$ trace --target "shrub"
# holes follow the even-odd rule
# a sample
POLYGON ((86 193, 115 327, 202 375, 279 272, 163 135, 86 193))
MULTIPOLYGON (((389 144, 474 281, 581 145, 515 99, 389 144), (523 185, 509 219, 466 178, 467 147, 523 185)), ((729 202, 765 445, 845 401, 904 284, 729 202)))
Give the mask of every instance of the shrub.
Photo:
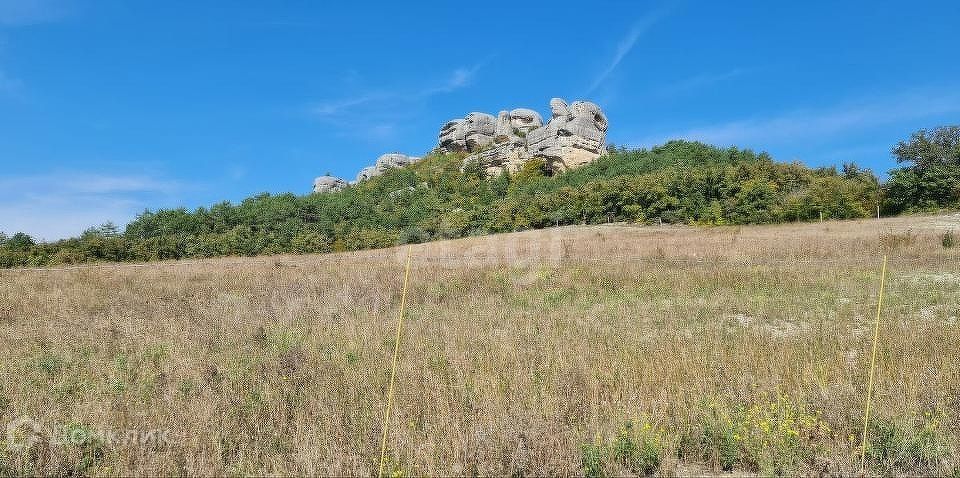
POLYGON ((290 244, 291 252, 300 254, 309 253, 317 253, 330 252, 332 249, 330 238, 324 234, 310 231, 304 231, 295 235, 292 239, 290 244))
POLYGON ((415 226, 410 226, 403 230, 400 235, 400 244, 416 244, 426 242, 430 240, 430 234, 422 229, 421 227, 415 226))
POLYGON ((88 261, 88 257, 83 253, 79 251, 71 249, 61 249, 54 253, 49 260, 49 265, 66 265, 83 263, 88 261))
POLYGON ((952 248, 956 245, 956 240, 953 231, 949 231, 944 233, 941 240, 941 243, 944 248, 952 248))

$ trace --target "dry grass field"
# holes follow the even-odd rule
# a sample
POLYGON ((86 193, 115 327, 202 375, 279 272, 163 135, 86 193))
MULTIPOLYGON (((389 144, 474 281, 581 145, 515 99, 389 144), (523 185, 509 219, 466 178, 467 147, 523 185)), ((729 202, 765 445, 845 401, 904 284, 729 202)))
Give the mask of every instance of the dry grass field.
MULTIPOLYGON (((569 227, 411 246, 412 266, 393 415, 388 426, 387 470, 393 475, 857 474, 860 468, 860 441, 882 255, 890 255, 877 358, 877 378, 867 454, 868 474, 958 475, 960 456, 960 246, 948 247, 947 230, 960 236, 960 215, 777 226, 696 228, 613 225, 569 227)), ((340 254, 262 257, 48 270, 0 270, 0 438, 0 474, 177 475, 373 475, 377 469, 406 248, 340 254)))

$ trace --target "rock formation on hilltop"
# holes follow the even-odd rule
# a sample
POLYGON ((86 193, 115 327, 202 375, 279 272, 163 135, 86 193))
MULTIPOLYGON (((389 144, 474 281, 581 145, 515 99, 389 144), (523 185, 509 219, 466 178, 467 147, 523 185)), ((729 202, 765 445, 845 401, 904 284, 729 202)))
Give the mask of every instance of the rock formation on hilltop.
MULTIPOLYGON (((550 102, 551 118, 545 125, 538 111, 524 108, 502 111, 495 117, 487 113, 473 112, 462 118, 449 121, 441 127, 436 151, 444 153, 455 152, 467 152, 465 163, 476 161, 490 174, 497 175, 505 170, 517 172, 526 161, 537 158, 542 159, 549 171, 562 171, 582 166, 605 154, 605 135, 608 125, 607 119, 598 105, 587 101, 575 101, 568 105, 563 99, 553 98, 550 102)), ((374 165, 361 169, 354 182, 360 182, 382 174, 389 169, 404 167, 422 159, 398 153, 380 155, 374 165)), ((340 190, 348 184, 344 180, 330 176, 322 176, 314 180, 314 192, 328 192, 340 190)))
MULTIPOLYGON (((374 165, 363 168, 358 174, 354 183, 372 178, 379 175, 392 168, 398 168, 406 166, 420 160, 422 158, 396 153, 390 153, 379 156, 374 165)), ((314 193, 325 193, 338 191, 346 187, 349 184, 341 178, 327 175, 315 178, 313 188, 314 193)))
POLYGON ((464 118, 447 122, 440 130, 438 149, 443 152, 472 152, 464 161, 478 161, 489 173, 498 174, 505 169, 516 171, 529 159, 542 158, 550 170, 561 171, 578 167, 592 161, 605 153, 605 135, 608 125, 606 117, 596 104, 584 101, 576 101, 569 105, 563 99, 555 98, 551 100, 551 119, 545 126, 537 111, 523 108, 500 112, 497 118, 485 113, 470 113, 464 118))
POLYGON ((316 193, 322 193, 338 191, 347 186, 347 182, 340 178, 329 175, 325 175, 320 177, 315 178, 313 185, 313 191, 316 193))
POLYGON ((494 117, 485 113, 474 112, 469 114, 464 118, 449 121, 441 128, 439 138, 439 147, 446 152, 472 151, 490 145, 494 140, 496 121, 494 117))
POLYGON ((374 165, 362 169, 356 178, 356 182, 362 181, 378 175, 382 174, 389 169, 403 167, 416 162, 420 160, 420 157, 415 157, 397 153, 390 153, 379 156, 374 165))

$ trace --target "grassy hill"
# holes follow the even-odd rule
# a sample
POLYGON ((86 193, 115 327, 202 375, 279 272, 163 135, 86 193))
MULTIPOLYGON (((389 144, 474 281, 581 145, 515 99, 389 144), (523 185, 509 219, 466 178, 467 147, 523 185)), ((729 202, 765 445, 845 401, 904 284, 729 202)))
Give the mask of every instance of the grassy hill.
MULTIPOLYGON (((731 471, 770 474, 856 474, 882 254, 891 256, 880 333, 876 389, 867 456, 870 474, 956 474, 960 465, 959 376, 960 247, 948 247, 960 221, 957 215, 780 225, 710 227, 609 225, 571 226, 412 245, 411 283, 388 444, 388 472, 407 475, 531 475, 706 474, 731 471)), ((376 473, 406 247, 355 252, 84 266, 58 269, 0 271, 0 419, 27 417, 41 429, 40 440, 21 447, 0 447, 0 474, 277 474, 370 475, 376 473)))
POLYGON ((143 261, 239 255, 348 251, 572 224, 593 224, 622 221, 643 224, 753 224, 872 217, 881 201, 880 185, 873 173, 848 164, 842 171, 774 161, 767 154, 733 148, 724 149, 693 142, 675 141, 647 150, 616 149, 585 167, 552 176, 539 161, 530 161, 516 174, 489 178, 477 164, 463 165, 463 155, 431 155, 412 166, 396 169, 338 192, 300 196, 260 194, 236 204, 226 202, 192 211, 184 209, 146 211, 122 230, 110 224, 89 229, 77 238, 36 245, 28 235, 0 236, 0 267, 57 265, 109 261, 143 261))

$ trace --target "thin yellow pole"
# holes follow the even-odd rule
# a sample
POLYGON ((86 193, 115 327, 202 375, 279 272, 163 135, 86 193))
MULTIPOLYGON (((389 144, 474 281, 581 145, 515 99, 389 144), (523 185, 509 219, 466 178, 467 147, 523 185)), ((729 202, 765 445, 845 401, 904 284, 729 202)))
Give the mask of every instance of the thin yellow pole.
POLYGON ((862 437, 861 450, 861 473, 865 473, 865 455, 872 394, 874 383, 875 364, 877 351, 879 331, 880 315, 883 297, 885 281, 885 275, 887 263, 887 256, 884 255, 881 276, 879 296, 878 300, 872 351, 867 397, 865 409, 864 426, 862 437))
POLYGON ((400 306, 396 332, 394 353, 393 357, 386 413, 383 423, 383 427, 380 462, 378 476, 382 478, 384 469, 386 444, 394 391, 394 387, 400 344, 403 319, 404 314, 411 260, 410 255, 411 246, 408 246, 406 257, 406 262, 400 306))

